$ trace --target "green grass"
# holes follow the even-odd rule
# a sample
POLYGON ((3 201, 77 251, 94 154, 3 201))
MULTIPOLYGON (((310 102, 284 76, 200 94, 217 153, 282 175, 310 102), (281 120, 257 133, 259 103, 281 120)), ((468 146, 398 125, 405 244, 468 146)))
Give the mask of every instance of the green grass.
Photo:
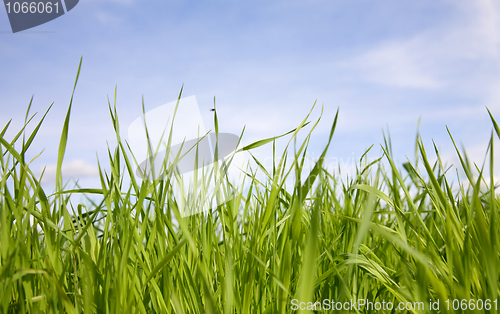
MULTIPOLYGON (((246 188, 233 199, 210 212, 182 218, 173 195, 170 179, 155 181, 137 180, 133 173, 134 163, 124 139, 120 138, 116 103, 110 106, 111 119, 117 135, 117 147, 110 149, 107 165, 99 164, 100 186, 90 189, 67 188, 63 183, 61 171, 68 134, 71 106, 70 102, 60 141, 55 191, 46 191, 30 169, 26 154, 43 120, 28 134, 25 127, 11 139, 5 139, 8 123, 0 133, 0 312, 5 313, 279 313, 292 313, 292 302, 314 302, 328 299, 342 302, 365 299, 375 302, 424 302, 426 308, 409 313, 446 313, 446 300, 490 300, 492 309, 470 311, 480 313, 498 313, 494 308, 500 289, 500 260, 499 197, 495 192, 493 173, 494 164, 493 145, 500 135, 500 129, 490 113, 493 129, 484 165, 471 164, 464 152, 456 151, 461 163, 458 167, 466 176, 462 178, 444 166, 435 147, 431 156, 417 137, 417 160, 399 165, 392 160, 389 139, 381 146, 384 153, 381 159, 368 163, 365 154, 360 160, 355 175, 347 181, 339 180, 339 173, 328 172, 322 164, 332 139, 338 117, 333 122, 327 146, 311 171, 303 167, 314 124, 302 143, 279 153, 274 149, 273 165, 267 169, 256 160, 257 168, 248 171, 246 188), (70 201, 70 195, 92 195, 91 201, 79 205, 70 201), (440 301, 440 312, 429 309, 429 300, 440 301)), ((285 137, 260 141, 245 147, 248 152, 261 145, 275 145, 276 141, 288 141, 293 144, 297 134, 306 132, 308 116, 296 129, 285 137)), ((358 313, 392 313, 361 308, 358 313)), ((33 119, 27 115, 26 124, 33 119)), ((393 313, 407 313, 393 309, 393 313)))

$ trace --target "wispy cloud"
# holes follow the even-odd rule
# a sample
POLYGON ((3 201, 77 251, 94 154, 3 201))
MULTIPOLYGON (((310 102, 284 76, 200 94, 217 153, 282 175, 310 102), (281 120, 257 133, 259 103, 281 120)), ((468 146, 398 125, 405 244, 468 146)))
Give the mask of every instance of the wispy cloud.
POLYGON ((444 85, 444 82, 437 77, 437 73, 429 71, 432 62, 429 59, 429 55, 424 54, 425 48, 425 41, 418 38, 410 41, 398 42, 385 42, 355 58, 345 63, 344 66, 356 70, 360 78, 369 82, 383 85, 391 87, 396 87, 426 89, 438 89, 444 85))
MULTIPOLYGON (((460 2, 458 13, 453 19, 451 23, 443 24, 424 30, 409 38, 387 38, 377 43, 372 47, 349 60, 342 62, 341 66, 356 71, 360 79, 374 83, 391 87, 424 89, 463 88, 476 91, 486 80, 493 79, 493 83, 497 83, 495 78, 499 76, 497 62, 499 58, 498 49, 499 41, 498 28, 499 12, 492 1, 480 1, 476 2, 460 2), (489 71, 486 66, 490 67, 489 71)), ((487 89, 492 82, 486 84, 487 89)))
MULTIPOLYGON (((88 177, 93 177, 98 175, 98 170, 96 166, 87 162, 87 161, 80 159, 75 159, 68 162, 63 163, 62 168, 62 175, 65 180, 70 179, 76 179, 88 177)), ((38 170, 39 176, 44 170, 42 181, 44 183, 46 183, 54 181, 56 176, 57 164, 50 164, 45 167, 38 170)))

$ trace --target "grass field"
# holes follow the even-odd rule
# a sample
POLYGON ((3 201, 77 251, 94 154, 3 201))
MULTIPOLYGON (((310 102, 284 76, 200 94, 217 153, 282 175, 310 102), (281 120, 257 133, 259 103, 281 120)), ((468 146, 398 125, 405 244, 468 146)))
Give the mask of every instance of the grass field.
POLYGON ((245 187, 230 201, 207 213, 181 218, 169 179, 154 181, 140 180, 134 176, 132 159, 125 142, 120 136, 116 105, 110 104, 111 122, 116 130, 118 146, 110 149, 105 172, 104 161, 99 165, 101 185, 91 189, 69 189, 63 184, 61 170, 66 145, 71 107, 71 102, 61 135, 55 191, 44 190, 29 167, 27 152, 43 120, 35 123, 30 134, 23 129, 12 139, 4 138, 9 124, 0 132, 0 312, 5 313, 287 313, 298 311, 333 312, 328 306, 345 306, 339 313, 440 313, 451 312, 498 313, 500 285, 500 197, 495 193, 493 144, 500 136, 500 129, 491 113, 492 133, 484 165, 471 164, 464 152, 457 151, 461 164, 456 166, 466 175, 457 179, 457 173, 444 167, 436 148, 427 151, 418 137, 416 146, 418 160, 401 165, 393 163, 389 141, 383 143, 384 157, 368 164, 366 154, 360 159, 356 175, 341 182, 338 173, 326 172, 323 161, 332 140, 337 118, 333 122, 328 144, 312 170, 303 167, 315 120, 306 127, 307 118, 291 133, 285 137, 260 141, 243 148, 249 152, 260 145, 274 145, 274 141, 290 141, 290 148, 274 154, 274 164, 267 169, 257 161, 255 169, 249 170, 245 187), (94 201, 78 204, 70 202, 70 195, 91 194, 94 201), (294 137, 305 132, 306 140, 292 148, 294 137), (373 302, 372 308, 360 305, 360 299, 373 302), (357 306, 345 309, 346 302, 357 302, 357 306), (409 310, 396 309, 400 303, 409 310))

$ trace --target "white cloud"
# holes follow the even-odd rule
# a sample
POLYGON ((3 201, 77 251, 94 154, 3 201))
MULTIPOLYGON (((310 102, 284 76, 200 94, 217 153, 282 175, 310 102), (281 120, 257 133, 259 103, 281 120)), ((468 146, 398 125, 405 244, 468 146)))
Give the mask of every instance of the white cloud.
POLYGON ((95 16, 100 23, 104 25, 118 26, 123 22, 123 18, 121 18, 118 16, 109 12, 107 12, 103 10, 99 10, 95 12, 95 16))
POLYGON ((492 84, 498 85, 498 70, 497 62, 499 58, 498 50, 499 38, 499 11, 492 1, 460 2, 459 12, 451 22, 421 32, 410 38, 400 39, 387 39, 352 58, 341 63, 341 65, 358 73, 360 77, 366 81, 392 87, 427 89, 440 89, 448 87, 461 88, 477 91, 491 90, 492 84))
POLYGON ((416 38, 409 41, 397 42, 385 42, 363 54, 347 62, 346 66, 361 71, 362 78, 371 82, 393 87, 404 87, 413 88, 434 89, 442 87, 443 83, 434 74, 427 71, 429 59, 423 53, 424 41, 420 38, 416 38))
MULTIPOLYGON (((84 160, 80 159, 75 159, 68 162, 63 163, 62 168, 62 174, 64 179, 66 180, 70 178, 73 179, 77 179, 87 177, 98 176, 98 168, 84 160)), ((56 164, 50 164, 38 170, 39 176, 45 168, 45 173, 44 171, 42 182, 50 182, 55 180, 57 167, 56 164)))

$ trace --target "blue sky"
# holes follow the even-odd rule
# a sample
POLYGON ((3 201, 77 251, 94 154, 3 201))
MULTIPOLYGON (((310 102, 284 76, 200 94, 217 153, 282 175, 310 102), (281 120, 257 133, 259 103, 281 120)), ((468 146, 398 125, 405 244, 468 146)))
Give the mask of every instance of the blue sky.
POLYGON ((481 163, 492 128, 485 106, 500 120, 500 6, 494 1, 481 0, 473 1, 265 1, 217 0, 195 1, 82 0, 72 11, 53 21, 23 32, 11 34, 5 10, 0 7, 0 126, 13 119, 13 131, 22 124, 29 99, 34 94, 33 112, 43 113, 53 101, 53 107, 31 151, 32 157, 46 149, 33 165, 35 169, 56 163, 57 147, 79 60, 83 54, 83 65, 75 96, 66 158, 68 173, 80 176, 95 175, 96 153, 105 160, 107 141, 112 147, 114 138, 107 107, 107 95, 112 96, 116 83, 118 87, 117 105, 123 130, 141 113, 141 98, 144 94, 146 108, 151 109, 175 100, 183 83, 185 96, 196 95, 206 126, 211 124, 211 109, 215 95, 222 131, 238 133, 246 125, 246 142, 281 134, 297 126, 317 100, 313 116, 317 117, 324 103, 324 114, 311 144, 312 152, 318 154, 327 137, 336 110, 340 107, 340 119, 329 158, 346 161, 360 155, 371 145, 376 144, 373 156, 380 155, 379 143, 383 140, 382 129, 389 129, 397 159, 404 163, 406 155, 413 156, 417 120, 421 118, 420 130, 427 146, 434 140, 448 163, 457 163, 446 129, 448 125, 458 143, 463 143, 474 160, 481 163))

